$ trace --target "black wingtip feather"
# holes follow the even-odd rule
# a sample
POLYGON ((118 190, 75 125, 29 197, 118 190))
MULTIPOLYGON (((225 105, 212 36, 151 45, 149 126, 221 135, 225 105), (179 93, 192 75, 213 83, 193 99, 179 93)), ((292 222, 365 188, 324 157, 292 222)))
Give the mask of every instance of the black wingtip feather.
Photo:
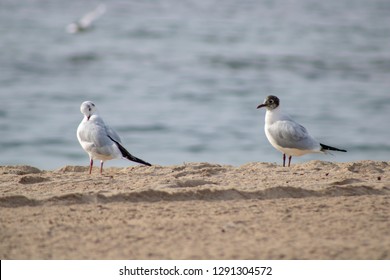
POLYGON ((130 154, 119 142, 114 140, 113 138, 108 135, 107 136, 114 142, 115 142, 121 152, 123 157, 131 161, 132 161, 149 166, 153 166, 151 164, 130 154))
POLYGON ((335 148, 335 147, 328 146, 320 143, 322 149, 325 150, 338 151, 343 152, 347 152, 347 150, 335 148))
MULTIPOLYGON (((149 166, 153 166, 151 164, 130 154, 126 154, 128 155, 123 155, 125 158, 132 161, 142 164, 149 166)), ((123 154, 123 152, 121 153, 123 154)))

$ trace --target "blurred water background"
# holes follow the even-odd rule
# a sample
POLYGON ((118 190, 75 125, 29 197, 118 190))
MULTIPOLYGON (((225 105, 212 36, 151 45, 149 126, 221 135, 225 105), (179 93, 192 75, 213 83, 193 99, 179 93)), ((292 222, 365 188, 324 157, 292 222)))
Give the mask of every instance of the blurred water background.
MULTIPOLYGON (((349 153, 336 153, 332 156, 324 155, 310 155, 293 159, 293 163, 316 159, 341 162, 368 159, 389 161, 390 155, 390 0, 296 0, 149 0, 139 1, 111 0, 106 2, 70 0, 0 0, 0 165, 27 164, 50 170, 67 165, 89 165, 88 157, 77 142, 76 129, 82 118, 79 107, 84 100, 93 100, 105 121, 118 131, 126 148, 134 155, 154 164, 169 165, 187 162, 205 162, 237 165, 258 161, 281 163, 281 154, 268 143, 263 130, 265 110, 255 110, 269 93, 279 96, 285 111, 308 129, 311 134, 325 144, 347 149, 349 153), (65 26, 101 3, 105 3, 107 10, 90 31, 72 35, 65 32, 65 26)), ((109 161, 105 166, 127 166, 132 164, 124 160, 109 161)))

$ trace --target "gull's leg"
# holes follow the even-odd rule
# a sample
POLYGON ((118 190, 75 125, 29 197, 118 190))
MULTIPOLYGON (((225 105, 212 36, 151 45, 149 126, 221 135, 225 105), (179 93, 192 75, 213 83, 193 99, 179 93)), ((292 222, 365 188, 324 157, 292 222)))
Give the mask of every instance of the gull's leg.
POLYGON ((289 156, 288 168, 289 166, 290 168, 290 164, 291 162, 292 156, 289 156))
POLYGON ((100 172, 101 175, 103 171, 103 163, 105 162, 101 161, 100 172))
POLYGON ((90 168, 89 173, 90 175, 92 170, 93 164, 93 160, 91 157, 90 162, 90 168))
POLYGON ((283 154, 283 167, 285 167, 286 154, 283 154))

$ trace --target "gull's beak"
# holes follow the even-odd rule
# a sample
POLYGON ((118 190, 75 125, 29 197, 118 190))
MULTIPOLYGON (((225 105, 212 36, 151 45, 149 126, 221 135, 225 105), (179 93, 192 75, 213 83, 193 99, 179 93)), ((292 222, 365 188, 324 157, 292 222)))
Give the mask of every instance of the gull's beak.
POLYGON ((266 106, 266 104, 261 104, 257 106, 257 109, 259 109, 266 106))

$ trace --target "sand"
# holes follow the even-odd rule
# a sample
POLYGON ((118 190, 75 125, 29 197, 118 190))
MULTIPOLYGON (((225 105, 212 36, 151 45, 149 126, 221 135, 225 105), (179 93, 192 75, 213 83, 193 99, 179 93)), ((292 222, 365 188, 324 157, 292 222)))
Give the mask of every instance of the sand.
POLYGON ((191 163, 173 166, 137 166, 125 168, 107 168, 101 176, 97 167, 90 176, 87 167, 68 166, 52 171, 45 171, 29 166, 0 166, 0 259, 390 259, 390 162, 364 161, 345 163, 334 163, 319 161, 311 161, 303 164, 295 164, 290 168, 268 163, 249 163, 239 167, 207 163, 191 163))

